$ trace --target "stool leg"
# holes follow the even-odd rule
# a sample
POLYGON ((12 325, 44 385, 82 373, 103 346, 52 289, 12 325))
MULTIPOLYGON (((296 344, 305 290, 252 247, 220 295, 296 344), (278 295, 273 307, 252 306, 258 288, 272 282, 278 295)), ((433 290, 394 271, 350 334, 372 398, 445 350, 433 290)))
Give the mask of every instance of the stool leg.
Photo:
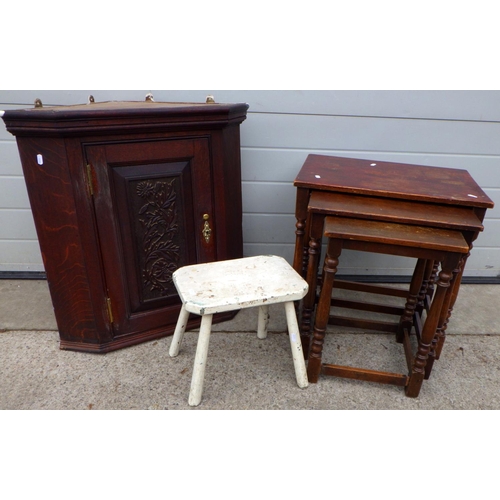
POLYGON ((269 307, 265 305, 259 306, 258 321, 257 335, 259 339, 264 339, 267 337, 267 333, 269 318, 269 307))
POLYGON ((204 315, 202 318, 199 335, 196 352, 193 372, 189 397, 188 402, 190 406, 197 406, 200 404, 203 392, 203 386, 208 350, 212 321, 212 315, 204 315))
POLYGON ((176 326, 173 337, 170 347, 169 352, 170 357, 176 357, 179 353, 180 348, 183 338, 187 324, 189 316, 189 312, 185 308, 184 304, 183 304, 179 314, 178 320, 176 326))
POLYGON ((308 386, 308 381, 304 357, 302 351, 302 347, 295 309, 293 302, 288 302, 284 304, 291 348, 297 383, 300 388, 304 388, 308 386))

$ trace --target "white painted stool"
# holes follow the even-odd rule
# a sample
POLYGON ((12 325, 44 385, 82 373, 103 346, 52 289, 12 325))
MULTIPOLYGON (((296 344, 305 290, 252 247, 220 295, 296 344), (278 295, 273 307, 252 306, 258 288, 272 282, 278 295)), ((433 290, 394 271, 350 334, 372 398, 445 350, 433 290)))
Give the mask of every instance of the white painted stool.
POLYGON ((276 256, 258 256, 182 267, 173 273, 174 283, 183 303, 169 351, 171 358, 178 355, 190 313, 201 315, 202 319, 199 334, 188 404, 195 407, 201 402, 208 347, 213 314, 253 307, 259 307, 257 334, 258 338, 263 339, 267 337, 268 313, 268 305, 278 303, 284 303, 295 372, 298 386, 303 389, 309 385, 295 311, 294 302, 304 297, 308 290, 308 285, 283 258, 276 256))

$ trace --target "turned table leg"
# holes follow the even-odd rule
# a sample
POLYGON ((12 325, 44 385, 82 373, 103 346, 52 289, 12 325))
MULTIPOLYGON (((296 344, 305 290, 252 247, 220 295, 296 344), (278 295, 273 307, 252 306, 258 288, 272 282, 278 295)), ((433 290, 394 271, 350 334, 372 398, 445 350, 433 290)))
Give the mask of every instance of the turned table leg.
POLYGON ((439 274, 433 299, 430 310, 426 319, 422 334, 419 342, 417 354, 416 354, 406 390, 406 395, 410 397, 417 397, 420 391, 425 375, 425 369, 427 361, 431 348, 431 344, 434 338, 442 311, 447 291, 450 286, 450 281, 452 277, 453 271, 458 262, 460 255, 454 254, 449 254, 443 262, 441 271, 439 274))
POLYGON ((310 219, 311 225, 308 252, 308 258, 307 275, 306 280, 309 286, 308 292, 302 302, 302 308, 300 318, 300 331, 305 360, 308 357, 311 338, 311 334, 312 320, 316 302, 317 284, 317 278, 319 265, 319 261, 321 253, 321 244, 322 238, 324 217, 312 214, 310 219))
POLYGON ((437 339, 437 343, 435 351, 435 359, 439 359, 445 341, 447 325, 451 317, 454 305, 458 296, 460 286, 463 272, 468 255, 466 255, 460 260, 459 264, 453 273, 453 279, 452 288, 447 306, 447 314, 442 324, 438 326, 437 339))
POLYGON ((419 294, 417 306, 417 312, 421 315, 426 308, 427 304, 426 298, 429 289, 434 268, 434 260, 427 260, 421 290, 419 294))
POLYGON ((409 293, 405 306, 404 312, 400 319, 398 327, 398 331, 396 336, 397 342, 402 343, 404 338, 404 330, 407 329, 409 333, 413 325, 413 319, 417 307, 419 294, 421 291, 423 281, 426 269, 426 259, 418 259, 412 278, 410 286, 409 293))
POLYGON ((335 275, 337 271, 339 259, 342 249, 342 240, 329 239, 328 250, 325 260, 324 271, 324 277, 316 313, 313 339, 310 348, 307 373, 310 382, 317 383, 321 371, 322 363, 322 354, 324 338, 330 314, 331 297, 335 275))
POLYGON ((307 228, 309 192, 309 189, 297 188, 296 197, 295 218, 296 216, 296 239, 294 255, 293 267, 297 273, 304 277, 306 272, 306 262, 307 228))

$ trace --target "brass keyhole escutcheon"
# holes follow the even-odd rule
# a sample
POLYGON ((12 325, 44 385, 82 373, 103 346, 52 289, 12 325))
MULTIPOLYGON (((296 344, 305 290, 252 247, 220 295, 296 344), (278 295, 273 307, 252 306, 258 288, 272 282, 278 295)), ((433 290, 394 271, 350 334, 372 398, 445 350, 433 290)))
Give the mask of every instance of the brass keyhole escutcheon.
POLYGON ((209 217, 208 213, 203 215, 204 224, 202 232, 204 238, 207 244, 208 242, 209 244, 212 231, 212 230, 208 221, 209 221, 209 217))

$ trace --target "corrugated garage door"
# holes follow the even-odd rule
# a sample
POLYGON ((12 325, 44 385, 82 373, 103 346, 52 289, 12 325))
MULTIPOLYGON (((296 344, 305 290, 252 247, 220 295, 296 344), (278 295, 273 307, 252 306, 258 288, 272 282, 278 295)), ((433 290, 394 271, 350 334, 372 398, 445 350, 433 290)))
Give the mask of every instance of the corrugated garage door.
MULTIPOLYGON (((219 91, 215 90, 177 91, 152 90, 155 100, 204 102, 206 95, 213 94, 218 102, 247 102, 250 106, 248 118, 241 127, 243 183, 244 231, 244 250, 246 255, 272 253, 292 260, 295 228, 294 210, 295 192, 292 183, 308 153, 326 154, 466 169, 496 204, 495 209, 488 211, 485 223, 485 232, 479 236, 467 265, 466 276, 486 279, 500 276, 500 116, 500 91, 219 91)), ((15 141, 0 122, 0 272, 29 272, 44 271, 15 141)), ((148 90, 117 91, 0 91, 0 110, 32 106, 36 97, 46 105, 85 103, 90 93, 96 101, 119 100, 143 100, 148 90)), ((343 259, 343 272, 356 275, 383 276, 406 276, 412 273, 413 262, 409 259, 363 254, 347 253, 343 259)))

